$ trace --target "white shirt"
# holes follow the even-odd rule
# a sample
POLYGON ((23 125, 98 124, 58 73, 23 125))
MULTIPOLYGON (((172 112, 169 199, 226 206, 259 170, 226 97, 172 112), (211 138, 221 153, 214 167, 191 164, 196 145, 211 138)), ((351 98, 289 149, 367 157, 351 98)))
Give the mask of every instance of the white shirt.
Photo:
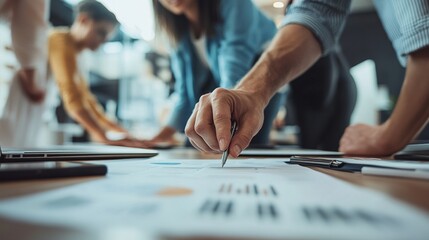
MULTIPOLYGON (((49 0, 0 0, 0 18, 10 22, 13 49, 21 68, 30 68, 35 69, 36 74, 35 79, 36 83, 40 88, 45 89, 47 82, 47 34, 48 22, 47 20, 49 4, 49 0)), ((14 79, 12 80, 8 96, 3 114, 0 118, 0 146, 23 147, 34 147, 41 143, 41 138, 39 131, 42 127, 42 115, 44 108, 44 103, 37 104, 30 101, 24 93, 15 75, 14 79)))
POLYGON ((207 67, 209 67, 208 60, 208 56, 206 50, 206 37, 205 35, 201 35, 198 39, 191 33, 191 39, 197 54, 202 63, 207 67))
POLYGON ((33 68, 39 64, 41 57, 47 58, 47 29, 48 25, 47 20, 49 4, 49 0, 0 0, 0 18, 6 18, 10 23, 13 48, 17 58, 22 68, 33 68))

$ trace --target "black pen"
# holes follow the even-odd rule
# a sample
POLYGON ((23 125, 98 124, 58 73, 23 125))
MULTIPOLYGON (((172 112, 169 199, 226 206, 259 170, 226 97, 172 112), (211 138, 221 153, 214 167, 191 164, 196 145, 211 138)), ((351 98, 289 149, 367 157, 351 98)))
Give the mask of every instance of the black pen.
POLYGON ((319 157, 294 156, 293 156, 291 157, 290 158, 290 162, 296 164, 308 165, 317 166, 331 167, 332 168, 339 167, 343 166, 343 162, 336 159, 327 158, 319 157))
POLYGON ((237 129, 237 125, 236 121, 233 121, 231 129, 231 137, 230 142, 227 148, 223 153, 222 157, 221 161, 222 159, 222 168, 223 168, 227 160, 229 154, 229 150, 232 140, 233 137, 237 129))
POLYGON ((362 168, 365 165, 361 164, 357 164, 347 163, 338 159, 320 157, 314 156, 315 157, 297 156, 292 156, 289 163, 302 165, 303 166, 310 166, 318 167, 327 168, 335 170, 351 172, 360 172, 362 168))

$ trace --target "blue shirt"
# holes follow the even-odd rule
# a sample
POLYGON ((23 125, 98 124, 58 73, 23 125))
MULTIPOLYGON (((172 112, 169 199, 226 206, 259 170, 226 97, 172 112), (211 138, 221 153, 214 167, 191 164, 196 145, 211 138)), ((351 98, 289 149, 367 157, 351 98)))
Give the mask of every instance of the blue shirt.
POLYGON ((176 50, 171 54, 172 70, 176 80, 175 90, 178 96, 178 100, 175 105, 168 121, 167 125, 179 131, 183 131, 187 121, 190 116, 195 105, 199 101, 200 96, 217 87, 229 88, 233 88, 237 83, 252 67, 256 58, 262 53, 264 45, 272 39, 276 32, 276 28, 273 22, 266 17, 250 0, 220 0, 220 22, 216 24, 214 36, 206 36, 206 50, 209 67, 206 67, 199 58, 191 39, 190 33, 185 33, 178 45, 176 50))
MULTIPOLYGON (((408 54, 429 45, 429 2, 426 0, 373 0, 376 9, 384 27, 395 49, 401 64, 405 67, 408 54)), ((289 8, 286 15, 283 20, 282 26, 293 23, 303 25, 310 29, 316 36, 322 46, 323 54, 326 54, 334 48, 344 27, 346 17, 349 12, 351 0, 295 0, 289 8)))

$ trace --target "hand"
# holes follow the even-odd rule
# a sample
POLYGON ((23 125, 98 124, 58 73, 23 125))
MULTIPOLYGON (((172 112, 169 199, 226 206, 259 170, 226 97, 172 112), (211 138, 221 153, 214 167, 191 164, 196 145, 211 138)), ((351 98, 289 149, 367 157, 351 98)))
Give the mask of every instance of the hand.
POLYGON ((125 129, 118 124, 114 122, 111 122, 106 128, 110 131, 124 133, 128 135, 129 135, 129 134, 128 130, 125 129))
POLYGON ((351 126, 347 128, 340 141, 340 146, 339 151, 344 153, 348 155, 371 156, 389 156, 398 151, 403 147, 400 144, 396 143, 396 139, 393 139, 386 136, 387 128, 385 124, 377 126, 371 126, 363 124, 359 124, 351 126))
POLYGON ((45 96, 45 91, 37 87, 35 81, 35 70, 33 69, 20 69, 17 74, 18 80, 23 91, 30 100, 36 103, 40 103, 44 100, 45 96))
POLYGON ((264 101, 260 101, 257 95, 248 91, 238 90, 230 90, 218 88, 211 93, 202 96, 196 105, 192 114, 186 125, 185 132, 193 146, 202 151, 216 153, 226 150, 230 146, 230 154, 234 157, 238 157, 242 150, 248 146, 251 140, 262 127, 264 116, 263 112, 265 107, 264 101), (231 137, 231 123, 233 119, 237 122, 238 129, 232 140, 231 137))
POLYGON ((104 134, 93 132, 94 133, 90 133, 91 138, 93 141, 108 145, 122 146, 127 147, 145 148, 149 148, 147 146, 141 143, 141 141, 129 137, 118 140, 114 140, 110 139, 104 134))
POLYGON ((175 140, 174 135, 176 131, 173 127, 166 126, 161 129, 161 130, 156 136, 149 140, 145 140, 141 141, 141 143, 144 147, 148 148, 152 148, 156 147, 160 145, 177 145, 178 143, 176 139, 175 140))
POLYGON ((108 140, 112 140, 114 141, 126 139, 131 137, 128 132, 124 131, 115 131, 109 130, 105 132, 105 136, 108 140))

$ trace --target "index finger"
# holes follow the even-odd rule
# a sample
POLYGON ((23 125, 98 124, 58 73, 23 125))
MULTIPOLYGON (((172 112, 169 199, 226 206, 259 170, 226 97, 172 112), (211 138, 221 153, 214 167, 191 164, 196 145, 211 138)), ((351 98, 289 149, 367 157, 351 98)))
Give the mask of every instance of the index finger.
POLYGON ((216 134, 216 137, 218 141, 220 150, 225 151, 228 147, 231 140, 231 123, 232 107, 226 99, 224 89, 219 88, 212 92, 212 104, 213 122, 216 134))

